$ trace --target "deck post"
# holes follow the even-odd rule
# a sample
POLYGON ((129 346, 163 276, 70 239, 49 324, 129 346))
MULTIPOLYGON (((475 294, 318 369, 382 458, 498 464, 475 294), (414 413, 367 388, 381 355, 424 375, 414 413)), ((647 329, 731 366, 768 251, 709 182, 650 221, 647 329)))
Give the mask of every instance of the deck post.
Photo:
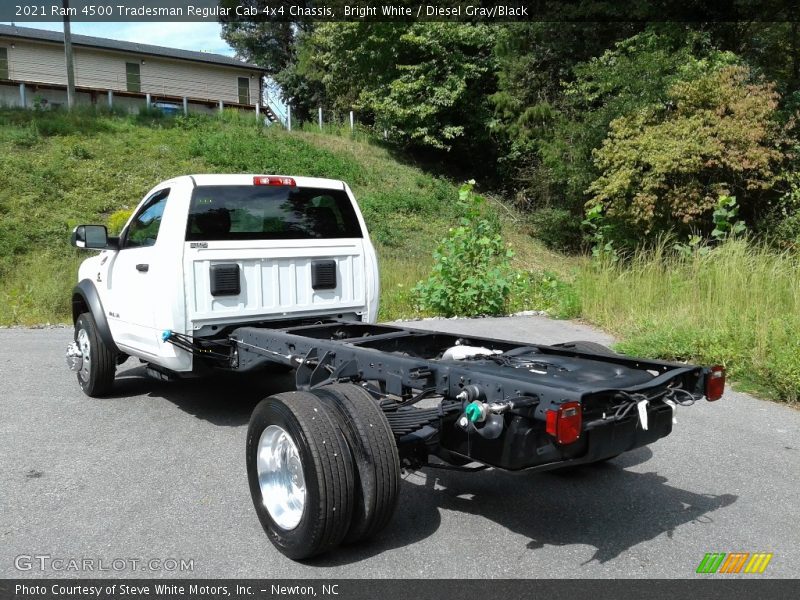
POLYGON ((188 116, 189 112, 188 101, 188 99, 185 95, 182 100, 183 104, 183 112, 185 116, 188 116))
POLYGON ((257 102, 255 105, 255 114, 257 123, 261 124, 260 123, 260 104, 257 102))
POLYGON ((109 109, 113 109, 113 90, 109 89, 107 92, 108 101, 108 105, 109 109))
POLYGON ((149 110, 151 107, 151 95, 150 93, 146 93, 146 108, 149 110))
POLYGON ((223 100, 219 100, 219 111, 221 114, 224 109, 224 104, 223 100))
POLYGON ((19 86, 20 104, 22 108, 26 108, 27 104, 26 91, 26 87, 25 83, 20 83, 19 86))

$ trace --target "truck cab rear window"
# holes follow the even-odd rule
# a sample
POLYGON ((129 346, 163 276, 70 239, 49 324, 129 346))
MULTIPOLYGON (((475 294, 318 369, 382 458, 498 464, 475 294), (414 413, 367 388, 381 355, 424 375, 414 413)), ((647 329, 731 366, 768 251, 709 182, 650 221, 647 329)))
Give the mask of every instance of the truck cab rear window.
POLYGON ((361 238, 362 232, 350 199, 343 190, 287 187, 275 187, 245 185, 241 186, 198 186, 193 193, 190 206, 186 237, 186 241, 274 240, 292 239, 361 238))

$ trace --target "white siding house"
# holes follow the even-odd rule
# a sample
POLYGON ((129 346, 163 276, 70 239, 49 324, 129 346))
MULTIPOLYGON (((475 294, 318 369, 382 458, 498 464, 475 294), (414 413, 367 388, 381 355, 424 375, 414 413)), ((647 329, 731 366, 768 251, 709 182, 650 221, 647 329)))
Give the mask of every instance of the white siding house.
MULTIPOLYGON (((72 35, 77 102, 128 107, 132 110, 144 106, 148 99, 152 103, 166 103, 195 110, 215 110, 222 106, 247 110, 263 109, 261 99, 263 68, 225 56, 79 35, 72 35)), ((4 25, 0 25, 0 104, 11 106, 32 106, 34 102, 55 105, 66 103, 66 75, 63 33, 4 25)))

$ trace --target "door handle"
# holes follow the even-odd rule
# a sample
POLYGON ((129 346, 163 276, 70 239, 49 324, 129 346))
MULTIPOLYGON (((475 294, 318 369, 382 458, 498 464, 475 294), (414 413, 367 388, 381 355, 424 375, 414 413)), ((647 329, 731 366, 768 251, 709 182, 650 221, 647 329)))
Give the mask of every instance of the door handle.
POLYGON ((149 264, 137 264, 136 266, 136 270, 140 272, 148 272, 149 268, 149 264))

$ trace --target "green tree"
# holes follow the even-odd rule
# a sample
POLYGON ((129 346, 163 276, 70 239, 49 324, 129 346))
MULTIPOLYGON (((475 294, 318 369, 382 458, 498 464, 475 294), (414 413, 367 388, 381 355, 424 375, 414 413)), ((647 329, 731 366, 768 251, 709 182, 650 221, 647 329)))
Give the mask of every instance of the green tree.
POLYGON ((784 157, 783 147, 787 143, 786 128, 777 118, 779 96, 772 84, 752 80, 750 70, 744 66, 727 66, 685 81, 676 82, 668 90, 666 102, 653 104, 612 121, 608 137, 594 155, 595 164, 601 175, 588 187, 592 197, 588 206, 603 206, 606 217, 620 226, 641 235, 671 229, 711 228, 713 224, 711 216, 720 196, 736 195, 742 216, 748 221, 765 208, 765 198, 780 178, 780 167, 784 157))
POLYGON ((460 152, 462 158, 469 157, 468 151, 486 147, 488 138, 485 125, 490 116, 487 96, 494 88, 494 64, 492 50, 497 28, 475 23, 398 23, 359 22, 355 23, 328 23, 319 25, 309 37, 300 39, 303 47, 299 52, 298 71, 307 79, 321 83, 331 107, 342 110, 356 109, 369 121, 388 130, 394 140, 408 147, 460 152))
POLYGON ((234 49, 241 58, 257 64, 262 67, 271 75, 275 75, 287 67, 294 59, 294 48, 296 33, 296 25, 290 22, 272 22, 234 21, 222 24, 222 38, 234 49))
MULTIPOLYGON (((322 101, 323 93, 322 87, 297 73, 298 53, 302 40, 315 28, 315 22, 306 20, 290 21, 248 20, 242 21, 226 19, 221 19, 223 39, 236 51, 238 57, 261 66, 280 85, 283 100, 291 105, 296 118, 303 120, 308 118, 314 108, 322 101)), ((281 3, 268 0, 221 0, 219 4, 232 10, 237 7, 255 9, 261 16, 268 7, 277 8, 281 3)), ((308 7, 313 2, 294 2, 295 6, 308 7)))
POLYGON ((710 47, 706 38, 684 30, 668 29, 664 32, 649 30, 617 43, 611 50, 574 67, 575 79, 564 87, 564 107, 558 116, 553 136, 542 144, 541 152, 543 165, 558 184, 567 206, 579 212, 586 199, 585 190, 599 174, 591 153, 600 146, 607 135, 610 123, 617 118, 636 113, 645 107, 655 105, 666 106, 670 101, 668 90, 677 82, 688 80, 722 65, 735 62, 735 56, 710 47))
POLYGON ((562 203, 563 191, 548 168, 542 166, 541 147, 553 138, 556 118, 564 108, 564 85, 574 79, 574 67, 600 54, 616 42, 640 31, 643 26, 636 23, 603 23, 534 22, 509 24, 498 30, 494 52, 497 65, 497 91, 490 98, 495 112, 486 124, 502 148, 498 166, 503 188, 516 193, 518 204, 527 208, 562 203))

